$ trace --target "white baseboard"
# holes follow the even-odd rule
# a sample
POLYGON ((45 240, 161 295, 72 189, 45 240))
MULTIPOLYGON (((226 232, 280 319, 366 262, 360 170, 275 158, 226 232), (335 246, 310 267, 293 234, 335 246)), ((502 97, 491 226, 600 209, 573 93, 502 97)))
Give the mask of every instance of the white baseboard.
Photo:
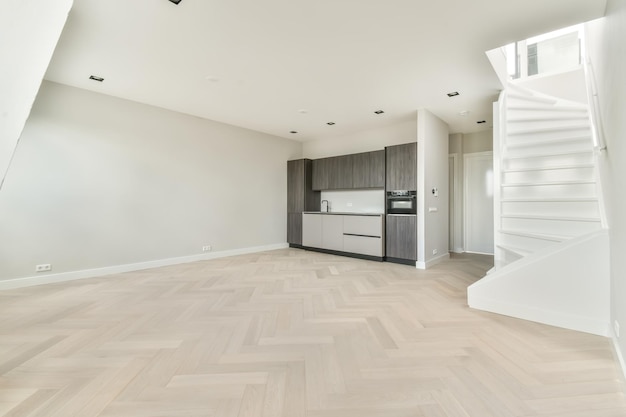
POLYGON ((445 260, 450 258, 450 254, 449 253, 445 253, 441 255, 440 255, 425 262, 423 261, 417 261, 416 264, 416 268, 419 269, 427 269, 445 260))
POLYGON ((270 245, 251 247, 193 255, 149 261, 84 270, 74 271, 54 274, 40 275, 15 279, 0 281, 0 290, 5 290, 54 283, 83 279, 153 268, 219 258, 266 251, 288 248, 288 243, 279 243, 270 245))

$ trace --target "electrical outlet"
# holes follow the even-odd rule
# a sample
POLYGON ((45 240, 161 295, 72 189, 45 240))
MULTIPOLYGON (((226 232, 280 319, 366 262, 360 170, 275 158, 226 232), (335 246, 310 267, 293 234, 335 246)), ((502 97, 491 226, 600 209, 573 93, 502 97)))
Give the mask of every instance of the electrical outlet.
POLYGON ((432 255, 437 255, 438 254, 438 250, 437 249, 433 249, 432 253, 434 254, 432 255))
POLYGON ((51 264, 38 264, 40 265, 36 265, 35 272, 41 272, 50 271, 51 269, 51 264))
POLYGON ((207 252, 212 250, 212 247, 209 245, 204 245, 206 246, 202 246, 202 250, 203 252, 207 252))
POLYGON ((614 322, 614 329, 616 337, 619 338, 620 336, 620 325, 618 321, 616 319, 614 322))

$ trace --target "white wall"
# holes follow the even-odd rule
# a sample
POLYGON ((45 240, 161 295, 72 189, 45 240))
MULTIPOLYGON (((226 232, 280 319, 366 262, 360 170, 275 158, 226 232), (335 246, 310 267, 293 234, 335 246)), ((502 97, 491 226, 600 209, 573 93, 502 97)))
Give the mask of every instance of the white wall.
POLYGON ((203 245, 212 245, 213 252, 286 243, 286 160, 301 157, 301 143, 53 83, 44 82, 24 130, 0 198, 0 280, 33 276, 35 264, 52 263, 52 274, 199 254, 203 245))
POLYGON ((581 67, 568 71, 555 74, 539 75, 521 79, 514 81, 517 85, 552 96, 584 104, 588 104, 584 71, 581 67))
POLYGON ((2 61, 0 68, 0 188, 3 181, 16 145, 32 106, 38 90, 72 6, 73 0, 21 0, 19 1, 3 1, 0 5, 0 54, 2 61))
POLYGON ((418 138, 418 257, 417 267, 422 268, 427 268, 439 259, 448 256, 448 187, 448 144, 449 136, 448 125, 427 110, 421 108, 418 112, 417 134, 418 138), (434 196, 431 191, 434 187, 438 189, 438 196, 434 196), (436 212, 429 211, 436 208, 436 212), (432 252, 436 250, 436 255, 432 252))
POLYGON ((597 81, 601 115, 607 148, 600 158, 601 168, 601 176, 609 226, 611 261, 611 311, 612 321, 618 321, 621 326, 621 337, 615 341, 623 360, 626 356, 626 283, 626 241, 626 183, 626 119, 623 115, 626 111, 626 41, 626 0, 607 0, 606 18, 588 25, 588 51, 594 67, 597 81))
POLYGON ((406 122, 369 130, 359 132, 349 135, 305 142, 303 144, 303 157, 312 159, 379 150, 383 149, 387 146, 402 144, 416 141, 416 120, 414 119, 406 122))
POLYGON ((325 200, 329 201, 329 207, 331 212, 366 213, 378 213, 383 214, 385 211, 385 194, 383 189, 370 189, 366 190, 331 190, 321 191, 320 200, 325 200))

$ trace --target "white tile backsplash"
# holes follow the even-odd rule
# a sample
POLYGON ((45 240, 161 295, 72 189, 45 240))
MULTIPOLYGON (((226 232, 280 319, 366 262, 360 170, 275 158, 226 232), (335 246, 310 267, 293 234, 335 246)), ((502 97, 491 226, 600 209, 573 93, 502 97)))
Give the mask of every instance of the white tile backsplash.
POLYGON ((332 212, 376 213, 384 213, 385 196, 383 188, 373 190, 351 190, 321 191, 321 200, 328 200, 331 213, 332 212))

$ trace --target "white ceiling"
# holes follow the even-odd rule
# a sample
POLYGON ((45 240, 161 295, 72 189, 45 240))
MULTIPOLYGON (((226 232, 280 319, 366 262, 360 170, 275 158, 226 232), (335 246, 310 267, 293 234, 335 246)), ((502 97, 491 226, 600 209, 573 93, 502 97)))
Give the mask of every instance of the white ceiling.
POLYGON ((259 0, 182 0, 178 6, 166 0, 76 0, 46 76, 48 80, 276 135, 304 141, 345 135, 414 118, 418 108, 427 108, 450 125, 450 131, 467 133, 486 129, 492 125, 491 103, 496 99, 500 86, 484 52, 510 42, 603 16, 606 0, 259 0), (87 79, 91 74, 105 77, 101 84, 87 79), (446 92, 459 91, 459 97, 448 98, 446 92), (457 115, 462 109, 471 112, 465 117, 457 115), (378 108, 386 112, 381 115, 373 114, 378 108), (487 124, 477 125, 476 120, 487 120, 487 124))

